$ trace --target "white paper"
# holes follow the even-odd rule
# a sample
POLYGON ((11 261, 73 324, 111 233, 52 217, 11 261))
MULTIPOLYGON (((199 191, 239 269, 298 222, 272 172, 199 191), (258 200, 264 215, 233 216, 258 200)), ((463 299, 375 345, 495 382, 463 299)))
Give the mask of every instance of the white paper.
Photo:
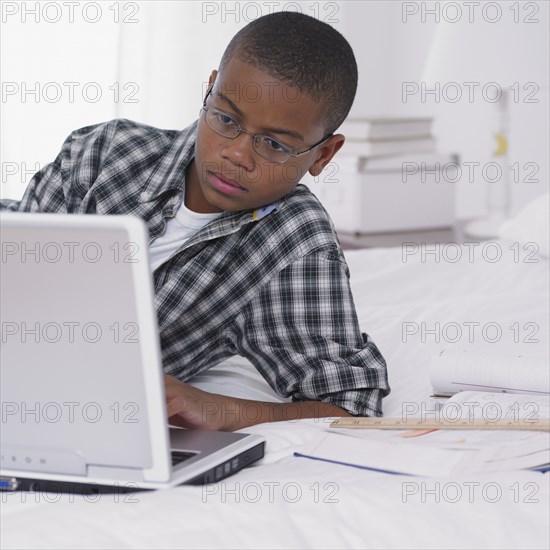
MULTIPOLYGON (((482 430, 431 430, 338 429, 334 428, 302 453, 312 457, 381 470, 419 476, 436 477, 539 467, 550 462, 550 433, 542 431, 482 430)), ((480 392, 461 392, 448 400, 439 412, 439 420, 453 420, 462 419, 496 421, 502 420, 532 423, 550 415, 550 397, 542 396, 480 392)))
POLYGON ((441 449, 418 445, 407 445, 406 453, 400 443, 361 439, 335 433, 326 433, 308 449, 300 451, 302 454, 317 458, 386 471, 429 477, 448 476, 460 462, 469 458, 471 451, 466 450, 460 451, 441 449))
POLYGON ((445 403, 439 412, 441 418, 452 422, 460 420, 483 420, 487 422, 510 421, 527 424, 535 423, 540 419, 550 419, 550 396, 527 394, 518 394, 472 391, 463 391, 456 394, 445 403))
POLYGON ((435 392, 440 395, 452 395, 459 391, 469 390, 519 393, 550 394, 550 372, 548 359, 537 357, 499 355, 442 350, 440 354, 432 356, 429 370, 430 380, 435 392))

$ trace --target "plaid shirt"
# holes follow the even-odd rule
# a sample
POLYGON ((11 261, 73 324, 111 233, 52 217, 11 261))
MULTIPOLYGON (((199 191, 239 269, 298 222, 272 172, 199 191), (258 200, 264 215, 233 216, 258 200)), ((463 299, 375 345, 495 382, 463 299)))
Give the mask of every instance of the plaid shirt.
MULTIPOLYGON (((304 185, 298 185, 293 191, 276 203, 254 211, 225 212, 197 232, 170 258, 154 271, 155 294, 164 370, 183 381, 233 355, 241 355, 250 361, 277 393, 295 400, 313 400, 333 403, 354 415, 381 416, 381 399, 389 393, 385 360, 370 337, 360 331, 349 283, 349 271, 329 217, 315 196, 304 185)), ((182 131, 158 129, 122 119, 77 129, 65 141, 59 155, 32 178, 21 201, 1 200, 0 209, 14 211, 86 214, 132 214, 141 217, 147 224, 151 242, 164 233, 167 219, 175 215, 184 197, 185 169, 193 158, 198 120, 182 131)))

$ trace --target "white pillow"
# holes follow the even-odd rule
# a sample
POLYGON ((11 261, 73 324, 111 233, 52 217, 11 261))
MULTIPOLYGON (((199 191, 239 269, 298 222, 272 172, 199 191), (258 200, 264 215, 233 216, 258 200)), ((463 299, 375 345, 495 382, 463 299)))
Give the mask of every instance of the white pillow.
POLYGON ((547 258, 550 254, 549 250, 550 230, 550 195, 548 193, 537 198, 522 209, 517 215, 503 223, 500 228, 499 233, 500 238, 507 241, 517 242, 523 244, 530 242, 535 243, 538 247, 538 254, 547 258))

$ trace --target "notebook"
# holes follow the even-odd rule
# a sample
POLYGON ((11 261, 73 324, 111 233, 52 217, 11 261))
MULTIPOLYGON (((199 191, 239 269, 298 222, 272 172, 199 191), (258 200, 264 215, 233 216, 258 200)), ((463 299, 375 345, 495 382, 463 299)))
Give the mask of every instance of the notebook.
POLYGON ((528 357, 519 355, 514 356, 499 354, 476 353, 464 351, 453 351, 444 349, 438 354, 432 356, 430 363, 430 380, 436 395, 449 396, 461 391, 475 390, 474 391, 521 393, 537 395, 550 395, 550 372, 548 358, 533 356, 528 357))

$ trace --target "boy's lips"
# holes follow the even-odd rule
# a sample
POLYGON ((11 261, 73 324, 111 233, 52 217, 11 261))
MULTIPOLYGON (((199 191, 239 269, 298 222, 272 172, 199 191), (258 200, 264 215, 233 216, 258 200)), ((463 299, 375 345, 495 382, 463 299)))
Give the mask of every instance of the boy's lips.
POLYGON ((247 191, 241 185, 230 178, 220 173, 209 172, 211 178, 211 182, 214 187, 223 192, 235 193, 238 192, 247 191))

